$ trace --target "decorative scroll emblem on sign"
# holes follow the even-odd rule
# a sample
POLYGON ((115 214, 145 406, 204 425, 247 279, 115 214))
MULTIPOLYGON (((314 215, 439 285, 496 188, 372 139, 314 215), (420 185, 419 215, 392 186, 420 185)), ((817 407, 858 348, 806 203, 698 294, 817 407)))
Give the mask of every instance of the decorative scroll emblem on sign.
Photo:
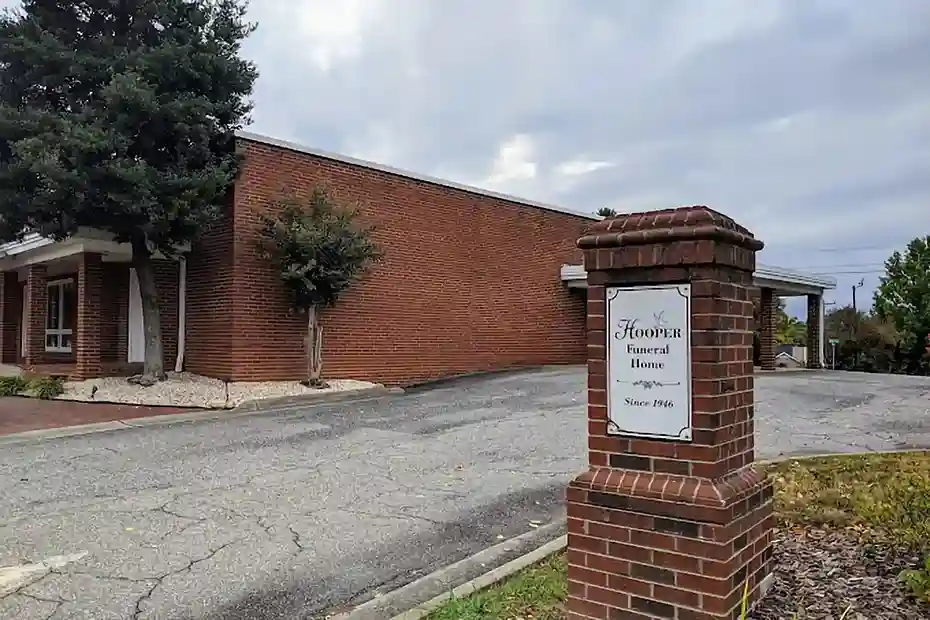
POLYGON ((607 287, 608 433, 659 439, 691 440, 691 359, 690 350, 691 316, 691 284, 676 284, 633 287, 607 287))

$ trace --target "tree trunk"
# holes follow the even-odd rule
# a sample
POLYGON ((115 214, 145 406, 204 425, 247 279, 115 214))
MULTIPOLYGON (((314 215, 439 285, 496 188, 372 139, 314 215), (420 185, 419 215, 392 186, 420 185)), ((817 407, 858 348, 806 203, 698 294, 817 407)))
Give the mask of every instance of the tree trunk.
POLYGON ((306 386, 316 388, 323 388, 327 387, 325 382, 321 379, 322 369, 322 327, 319 322, 319 315, 317 307, 312 307, 308 309, 308 330, 306 347, 307 357, 307 377, 306 386))
POLYGON ((133 255, 133 266, 136 270, 140 290, 145 347, 143 376, 138 381, 143 384, 150 384, 166 379, 163 360, 163 345, 161 325, 159 310, 159 299, 155 277, 155 272, 150 251, 144 239, 134 239, 132 243, 133 255))

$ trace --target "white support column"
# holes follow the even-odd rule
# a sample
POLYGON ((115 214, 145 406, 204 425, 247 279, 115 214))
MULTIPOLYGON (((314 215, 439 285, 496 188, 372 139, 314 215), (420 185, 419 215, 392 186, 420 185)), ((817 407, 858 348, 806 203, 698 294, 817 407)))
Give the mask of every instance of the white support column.
POLYGON ((819 328, 819 352, 821 363, 821 368, 826 368, 825 343, 825 310, 824 295, 822 294, 826 291, 821 291, 819 298, 819 308, 818 312, 819 328))

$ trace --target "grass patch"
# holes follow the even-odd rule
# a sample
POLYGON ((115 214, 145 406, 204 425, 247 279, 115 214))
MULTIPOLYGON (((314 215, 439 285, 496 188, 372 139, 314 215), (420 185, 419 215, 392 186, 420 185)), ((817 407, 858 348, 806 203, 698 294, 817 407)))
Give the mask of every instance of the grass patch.
POLYGON ((930 544, 930 451, 890 455, 845 456, 805 461, 789 461, 769 468, 775 483, 775 509, 781 525, 788 527, 808 526, 860 528, 864 536, 876 536, 896 545, 919 550, 930 544))
MULTIPOLYGON (((775 510, 781 526, 788 528, 818 527, 825 528, 847 528, 857 531, 866 539, 874 538, 905 548, 930 553, 930 451, 886 455, 844 456, 784 462, 768 467, 775 485, 775 510)), ((567 565, 563 554, 555 554, 538 565, 527 569, 498 585, 463 599, 452 600, 429 615, 427 620, 564 620, 563 606, 567 595, 567 565)), ((925 571, 915 571, 901 576, 917 597, 930 597, 930 558, 925 571)))
POLYGON ((501 584, 468 597, 451 601, 428 616, 429 620, 489 620, 494 619, 563 620, 562 605, 567 596, 566 563, 564 554, 558 553, 544 560, 540 564, 519 573, 501 584))

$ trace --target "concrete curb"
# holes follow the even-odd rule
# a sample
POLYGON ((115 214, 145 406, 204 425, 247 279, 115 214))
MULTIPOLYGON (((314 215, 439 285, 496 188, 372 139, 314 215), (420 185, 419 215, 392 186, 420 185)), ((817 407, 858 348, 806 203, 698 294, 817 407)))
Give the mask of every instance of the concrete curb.
POLYGON ((502 369, 472 372, 423 381, 406 386, 406 391, 411 393, 455 387, 477 382, 484 379, 490 379, 533 372, 555 372, 573 368, 579 365, 536 365, 502 369))
POLYGON ((234 408, 226 410, 239 413, 252 412, 261 413, 285 409, 289 410, 297 406, 306 405, 329 404, 357 400, 360 396, 365 397, 395 395, 404 394, 405 390, 398 387, 387 387, 379 385, 370 388, 321 394, 316 394, 247 401, 234 408))
POLYGON ((260 408, 255 400, 234 409, 212 409, 179 414, 167 414, 48 429, 39 429, 0 436, 0 445, 9 446, 55 439, 138 428, 165 426, 182 423, 216 420, 227 420, 256 415, 271 415, 290 412, 301 406, 312 408, 333 404, 355 402, 362 402, 404 393, 402 389, 379 386, 366 389, 310 396, 305 400, 298 398, 276 399, 266 407, 260 408))
POLYGON ((396 620, 417 620, 450 599, 468 595, 503 579, 565 547, 567 543, 566 528, 567 520, 563 518, 483 550, 469 557, 440 569, 397 589, 362 604, 349 611, 331 616, 328 620, 382 620, 389 618, 396 620))

